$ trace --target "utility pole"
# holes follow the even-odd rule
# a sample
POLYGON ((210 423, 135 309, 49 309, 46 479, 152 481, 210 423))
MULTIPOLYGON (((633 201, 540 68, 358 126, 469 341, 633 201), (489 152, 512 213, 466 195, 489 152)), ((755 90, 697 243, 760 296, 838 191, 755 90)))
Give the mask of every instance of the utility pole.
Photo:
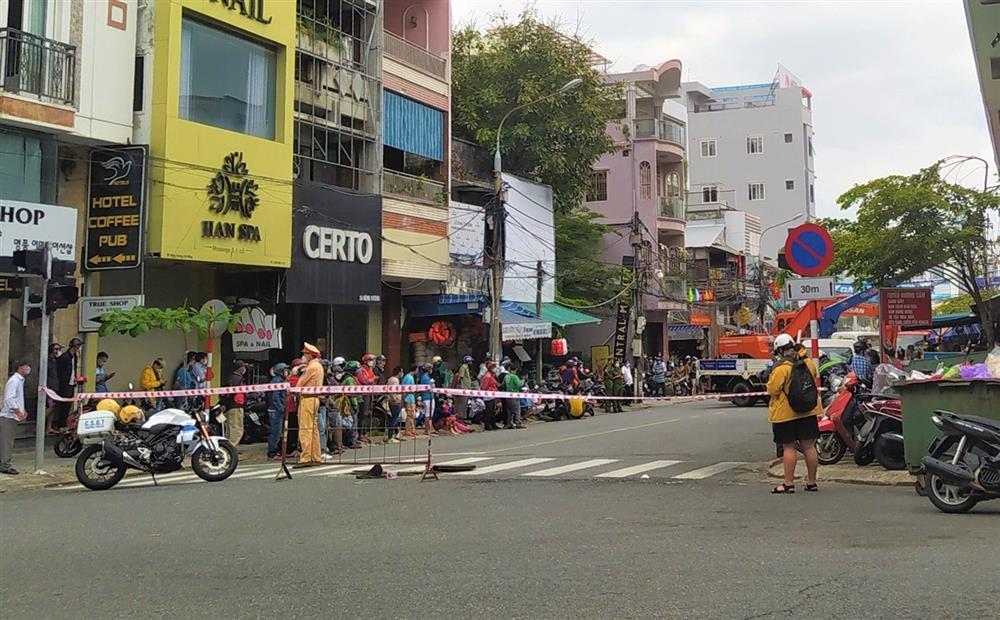
MULTIPOLYGON (((542 318, 543 302, 543 297, 542 292, 545 273, 542 260, 538 260, 536 266, 536 314, 542 318)), ((536 381, 538 385, 543 385, 543 342, 541 338, 537 338, 537 345, 536 370, 536 381)))
POLYGON ((492 217, 487 223, 492 229, 491 258, 491 295, 490 350, 493 358, 498 364, 502 357, 502 346, 500 316, 500 307, 503 288, 504 262, 504 239, 505 211, 499 150, 497 150, 494 165, 494 184, 495 196, 492 208, 487 209, 487 215, 492 217))
MULTIPOLYGON (((633 314, 633 345, 632 349, 634 376, 643 377, 642 358, 642 338, 644 326, 643 298, 644 287, 643 278, 644 274, 642 252, 643 241, 641 232, 642 226, 638 211, 634 209, 630 234, 630 241, 633 251, 633 260, 632 264, 633 278, 632 302, 633 314)), ((637 397, 641 395, 640 391, 641 381, 633 381, 633 396, 637 397)))

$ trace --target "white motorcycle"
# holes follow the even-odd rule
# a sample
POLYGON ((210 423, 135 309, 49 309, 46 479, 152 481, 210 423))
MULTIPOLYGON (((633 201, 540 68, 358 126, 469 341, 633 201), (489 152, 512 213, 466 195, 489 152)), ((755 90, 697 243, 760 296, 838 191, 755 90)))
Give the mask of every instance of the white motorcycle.
POLYGON ((224 437, 210 435, 207 426, 199 415, 192 416, 179 409, 166 409, 153 415, 142 424, 122 424, 111 411, 94 411, 80 415, 76 432, 85 447, 77 459, 75 470, 79 483, 92 490, 103 490, 111 488, 121 480, 129 468, 151 473, 155 483, 155 474, 180 470, 184 457, 189 455, 192 469, 201 479, 211 482, 226 480, 238 466, 238 454, 236 448, 224 437))

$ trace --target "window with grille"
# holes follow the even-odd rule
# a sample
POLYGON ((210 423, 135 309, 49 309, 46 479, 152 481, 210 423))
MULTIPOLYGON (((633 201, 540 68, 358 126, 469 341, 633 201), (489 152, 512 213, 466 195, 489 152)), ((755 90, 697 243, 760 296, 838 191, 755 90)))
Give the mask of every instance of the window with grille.
POLYGON ((751 201, 765 200, 765 187, 763 182, 748 183, 748 199, 751 201))
POLYGON ((701 157, 706 158, 712 158, 717 156, 717 141, 713 139, 714 140, 702 140, 700 144, 701 153, 701 157))
POLYGON ((786 190, 794 190, 794 180, 786 180, 785 182, 786 190))
POLYGON ((652 181, 651 164, 647 161, 642 161, 639 165, 640 197, 640 199, 649 200, 652 196, 652 181))
POLYGON ((599 171, 592 171, 590 178, 590 183, 586 197, 587 202, 607 201, 607 186, 608 170, 601 170, 599 171))
POLYGON ((762 154, 764 149, 763 144, 763 136, 751 136, 747 138, 747 154, 762 154))

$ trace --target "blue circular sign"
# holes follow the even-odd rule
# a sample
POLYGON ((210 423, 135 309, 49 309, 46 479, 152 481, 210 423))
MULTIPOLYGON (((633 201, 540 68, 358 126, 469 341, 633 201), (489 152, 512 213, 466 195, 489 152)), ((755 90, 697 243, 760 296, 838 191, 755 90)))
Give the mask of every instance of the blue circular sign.
POLYGON ((825 228, 811 223, 807 223, 790 230, 785 246, 785 257, 789 265, 795 273, 805 276, 818 276, 831 264, 833 257, 833 244, 831 236, 825 228))

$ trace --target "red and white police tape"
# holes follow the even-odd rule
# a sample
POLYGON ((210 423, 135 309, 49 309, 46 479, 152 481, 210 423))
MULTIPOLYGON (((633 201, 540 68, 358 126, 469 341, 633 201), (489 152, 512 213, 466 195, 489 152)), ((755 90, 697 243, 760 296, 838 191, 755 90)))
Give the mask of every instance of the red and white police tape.
POLYGON ((63 397, 46 387, 39 387, 50 399, 61 402, 95 399, 147 399, 225 395, 275 391, 286 391, 312 396, 331 394, 357 394, 364 395, 426 392, 431 391, 438 394, 489 399, 512 398, 538 400, 567 400, 575 398, 591 400, 695 401, 769 396, 767 392, 747 392, 723 394, 718 393, 689 396, 598 396, 575 394, 520 392, 504 392, 454 388, 430 388, 425 385, 370 385, 294 387, 287 383, 268 383, 264 384, 181 390, 113 392, 84 392, 71 397, 63 397))

